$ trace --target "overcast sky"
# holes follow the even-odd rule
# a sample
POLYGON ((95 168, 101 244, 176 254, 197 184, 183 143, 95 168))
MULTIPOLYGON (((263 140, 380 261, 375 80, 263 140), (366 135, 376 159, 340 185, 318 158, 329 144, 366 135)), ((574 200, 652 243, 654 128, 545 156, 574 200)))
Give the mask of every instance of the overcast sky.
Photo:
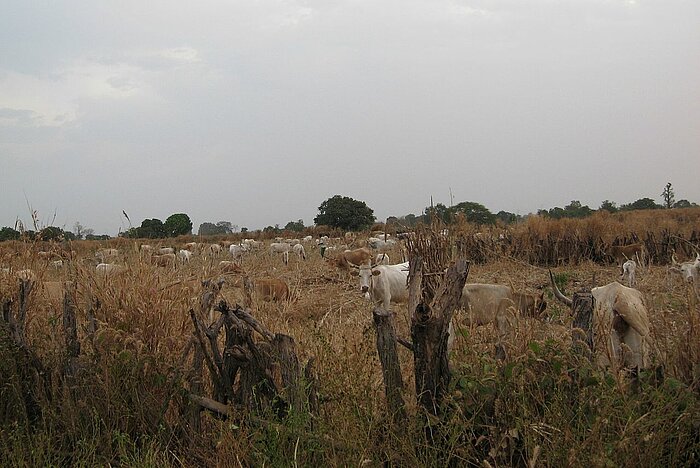
POLYGON ((492 210, 525 214, 578 200, 596 209, 605 198, 623 204, 646 196, 660 201, 665 183, 672 182, 677 199, 700 200, 700 0, 548 0, 438 1, 434 0, 188 1, 66 1, 0 0, 0 226, 14 226, 17 217, 30 225, 29 205, 38 212, 41 223, 71 229, 76 221, 111 236, 128 227, 122 209, 136 226, 145 218, 165 218, 181 211, 192 217, 195 233, 200 223, 224 220, 253 229, 300 219, 309 226, 324 200, 338 193, 365 201, 380 220, 390 215, 419 214, 431 201, 446 203, 475 200, 492 210))

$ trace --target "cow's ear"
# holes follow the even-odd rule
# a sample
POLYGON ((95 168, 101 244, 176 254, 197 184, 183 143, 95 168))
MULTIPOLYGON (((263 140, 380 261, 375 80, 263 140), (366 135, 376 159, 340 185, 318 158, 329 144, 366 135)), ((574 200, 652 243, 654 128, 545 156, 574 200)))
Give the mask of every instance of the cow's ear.
POLYGON ((351 269, 351 275, 355 276, 359 276, 359 270, 357 270, 353 269, 352 271, 351 269))
POLYGON ((377 270, 373 270, 372 273, 373 276, 377 276, 381 274, 381 271, 377 270))

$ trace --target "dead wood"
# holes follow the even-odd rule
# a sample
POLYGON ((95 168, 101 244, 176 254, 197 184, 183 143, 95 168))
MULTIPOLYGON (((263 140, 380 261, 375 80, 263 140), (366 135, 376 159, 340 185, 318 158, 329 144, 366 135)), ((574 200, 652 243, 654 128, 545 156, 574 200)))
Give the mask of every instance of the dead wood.
POLYGON ((392 313, 378 307, 373 310, 373 316, 376 333, 376 345, 381 364, 386 397, 389 410, 392 419, 399 429, 406 420, 405 403, 401 393, 404 387, 396 344, 397 340, 392 318, 392 313))

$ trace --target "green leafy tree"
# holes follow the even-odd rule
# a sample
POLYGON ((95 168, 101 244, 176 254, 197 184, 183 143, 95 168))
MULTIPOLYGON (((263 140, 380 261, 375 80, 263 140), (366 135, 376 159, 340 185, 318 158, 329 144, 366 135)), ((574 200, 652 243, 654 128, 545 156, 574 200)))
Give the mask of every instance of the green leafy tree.
POLYGON ((682 200, 679 200, 673 204, 673 208, 688 208, 698 206, 696 203, 692 203, 685 199, 680 199, 682 200))
POLYGON ((8 227, 4 227, 0 229, 0 241, 15 240, 19 240, 21 235, 20 232, 12 228, 8 227))
POLYGON ((608 200, 604 200, 601 204, 599 210, 603 210, 612 213, 619 211, 617 207, 615 202, 612 202, 608 200))
POLYGON ((200 224, 198 231, 198 235, 205 236, 218 235, 222 234, 226 234, 225 228, 216 224, 209 222, 205 222, 200 224))
POLYGON ((496 219, 506 224, 510 224, 518 222, 520 220, 520 216, 517 215, 513 213, 502 210, 495 215, 496 219))
POLYGON ((192 233, 192 223, 188 215, 183 213, 177 213, 179 214, 174 214, 168 217, 163 225, 167 237, 174 237, 182 235, 187 235, 192 233))
POLYGON ((141 226, 137 230, 137 237, 144 238, 162 238, 167 237, 165 227, 162 221, 158 219, 155 218, 151 219, 147 219, 143 220, 141 226))
POLYGON ((592 215, 593 211, 590 207, 586 205, 582 205, 579 200, 572 200, 570 204, 564 207, 565 217, 574 218, 582 218, 592 215))
POLYGON ((318 208, 319 214, 314 219, 315 225, 325 225, 336 228, 355 231, 366 229, 370 227, 375 221, 375 217, 372 209, 367 206, 365 202, 356 200, 349 197, 344 197, 340 195, 337 195, 324 201, 318 208))
POLYGON ((216 223, 217 228, 218 227, 222 234, 230 234, 234 232, 235 232, 234 226, 233 226, 231 222, 227 221, 220 221, 216 223))
POLYGON ((673 207, 674 203, 675 196, 674 191, 670 182, 668 182, 663 190, 661 195, 664 201, 664 208, 669 209, 673 207))
POLYGON ((42 229, 39 233, 39 239, 45 241, 52 241, 59 240, 63 238, 63 231, 61 228, 53 226, 49 226, 42 229))
POLYGON ((496 218, 484 205, 474 202, 461 202, 448 209, 452 219, 458 213, 462 214, 466 219, 469 222, 477 224, 495 224, 496 218))
POLYGON ((297 232, 301 232, 305 228, 303 220, 299 219, 297 222, 291 221, 286 224, 284 228, 286 230, 297 232))
POLYGON ((653 209, 659 209, 663 207, 657 204, 653 199, 646 197, 637 200, 634 202, 629 204, 625 204, 620 207, 621 210, 626 211, 634 210, 653 209))

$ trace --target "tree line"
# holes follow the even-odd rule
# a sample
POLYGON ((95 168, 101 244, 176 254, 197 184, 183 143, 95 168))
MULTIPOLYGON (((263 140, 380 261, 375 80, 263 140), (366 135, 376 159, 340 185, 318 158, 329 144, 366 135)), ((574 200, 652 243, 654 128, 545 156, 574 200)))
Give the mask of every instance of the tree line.
MULTIPOLYGON (((398 217, 393 215, 387 218, 387 224, 393 224, 407 228, 412 228, 419 224, 428 224, 436 219, 446 224, 451 224, 461 220, 480 225, 507 224, 516 223, 525 217, 503 210, 494 214, 482 204, 470 201, 464 201, 448 207, 440 202, 425 208, 420 215, 410 214, 398 217)), ((638 210, 685 208, 699 206, 684 199, 676 201, 672 184, 668 182, 661 193, 663 204, 658 204, 652 199, 647 197, 641 198, 631 203, 619 205, 609 200, 604 200, 596 211, 577 200, 573 200, 566 206, 538 210, 537 215, 554 219, 569 218, 584 218, 598 211, 612 212, 638 210)), ((326 226, 347 231, 356 231, 368 229, 376 222, 374 212, 365 202, 341 195, 336 195, 320 203, 314 222, 316 226, 326 226)), ((144 219, 140 226, 130 228, 118 236, 130 238, 166 238, 192 234, 192 222, 188 215, 183 213, 177 213, 168 217, 165 222, 156 218, 144 219)), ((107 235, 96 236, 92 229, 85 228, 78 222, 70 232, 54 226, 49 226, 38 231, 24 230, 20 224, 19 229, 4 227, 0 229, 0 241, 24 239, 33 240, 94 240, 109 239, 107 235)), ((228 221, 219 221, 215 223, 205 222, 199 225, 198 236, 220 235, 249 232, 247 228, 236 225, 228 221)), ((268 226, 262 229, 263 233, 302 232, 306 227, 302 219, 290 221, 283 227, 278 224, 268 226)))

